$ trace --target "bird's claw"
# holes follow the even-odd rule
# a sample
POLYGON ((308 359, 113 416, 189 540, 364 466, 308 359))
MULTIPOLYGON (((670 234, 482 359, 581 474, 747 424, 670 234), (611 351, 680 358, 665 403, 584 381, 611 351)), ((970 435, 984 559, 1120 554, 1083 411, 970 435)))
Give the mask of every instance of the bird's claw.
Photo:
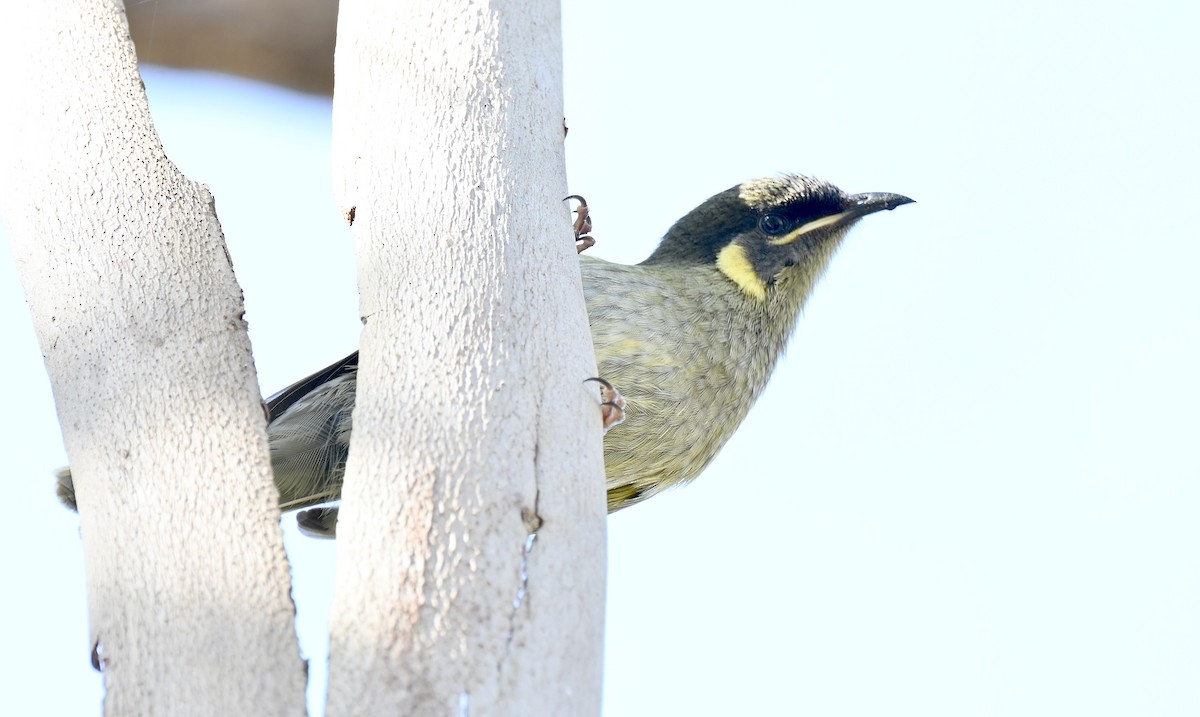
POLYGON ((586 200, 581 195, 569 195, 564 201, 575 199, 579 202, 579 206, 574 210, 577 216, 572 226, 576 242, 577 253, 581 253, 596 243, 594 238, 586 234, 592 230, 592 221, 586 200))
POLYGON ((622 422, 625 418, 625 410, 626 401, 617 389, 609 382, 602 378, 596 377, 585 380, 601 384, 601 405, 602 425, 605 432, 622 422))
POLYGON ((98 637, 93 644, 92 650, 90 656, 92 666, 95 671, 100 672, 104 672, 106 666, 108 661, 103 655, 103 647, 98 637))

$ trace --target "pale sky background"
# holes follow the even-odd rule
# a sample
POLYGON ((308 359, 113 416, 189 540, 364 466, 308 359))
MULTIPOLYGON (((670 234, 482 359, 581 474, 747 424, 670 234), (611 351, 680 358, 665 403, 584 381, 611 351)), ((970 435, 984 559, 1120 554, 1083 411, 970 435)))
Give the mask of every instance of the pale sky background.
MULTIPOLYGON (((699 481, 610 518, 605 715, 1021 715, 1200 715, 1200 191, 1199 6, 1180 2, 772 2, 570 2, 564 7, 569 190, 587 196, 596 217, 594 256, 632 263, 645 257, 672 222, 706 197, 746 179, 789 171, 817 174, 852 192, 893 190, 920 202, 864 221, 851 235, 809 304, 785 361, 742 429, 699 481)), ((252 82, 149 68, 144 75, 165 149, 189 177, 211 186, 246 300, 260 383, 268 394, 356 348, 359 327, 352 240, 336 214, 330 190, 329 103, 252 82)), ((0 675, 6 715, 97 715, 102 678, 90 668, 84 571, 76 517, 54 501, 52 471, 66 462, 45 372, 6 240, 0 258, 0 314, 7 396, 0 414, 9 497, 0 617, 0 675)), ((289 528, 303 649, 321 675, 334 544, 300 538, 289 528)))

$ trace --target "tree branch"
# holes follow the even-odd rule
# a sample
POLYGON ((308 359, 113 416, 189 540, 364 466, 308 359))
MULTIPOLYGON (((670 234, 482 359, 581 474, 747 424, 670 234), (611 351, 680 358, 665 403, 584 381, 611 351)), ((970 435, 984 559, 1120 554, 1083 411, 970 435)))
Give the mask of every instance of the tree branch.
POLYGON ((344 0, 341 10, 334 117, 336 183, 341 209, 355 220, 364 329, 352 444, 343 493, 331 651, 330 714, 404 714, 595 715, 599 713, 604 591, 605 505, 599 406, 587 378, 596 372, 567 206, 562 125, 562 54, 558 3, 553 0, 490 2, 483 0, 344 0))
POLYGON ((338 2, 334 0, 189 0, 182 2, 154 0, 128 4, 129 23, 140 61, 175 67, 212 70, 260 80, 310 93, 330 95, 333 88, 333 58, 338 2))
POLYGON ((106 684, 105 711, 108 715, 301 714, 304 706, 304 680, 294 633, 289 577, 266 448, 265 422, 244 320, 242 300, 208 189, 185 178, 165 155, 152 124, 121 5, 113 0, 66 0, 56 3, 14 3, 0 12, 0 60, 7 69, 0 92, 0 201, 52 385, 75 480, 87 564, 92 635, 106 684))

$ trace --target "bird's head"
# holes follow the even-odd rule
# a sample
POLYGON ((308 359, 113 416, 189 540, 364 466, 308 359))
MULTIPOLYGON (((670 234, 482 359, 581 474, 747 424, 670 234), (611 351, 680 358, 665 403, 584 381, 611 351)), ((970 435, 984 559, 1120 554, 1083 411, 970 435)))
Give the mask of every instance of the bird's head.
POLYGON ((899 194, 875 193, 848 195, 828 182, 800 175, 786 175, 749 181, 715 195, 680 219, 668 232, 657 250, 645 261, 645 265, 714 265, 747 296, 764 301, 770 288, 788 274, 796 274, 809 289, 824 270, 848 229, 864 216, 915 201, 899 194))

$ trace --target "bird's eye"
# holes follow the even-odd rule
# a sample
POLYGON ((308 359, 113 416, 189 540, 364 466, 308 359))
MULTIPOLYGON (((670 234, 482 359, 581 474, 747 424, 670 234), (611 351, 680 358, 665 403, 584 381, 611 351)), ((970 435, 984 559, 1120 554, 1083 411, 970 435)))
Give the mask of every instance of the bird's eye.
POLYGON ((761 217, 759 224, 760 230, 767 235, 778 235, 784 233, 788 228, 789 224, 787 220, 778 214, 770 213, 761 217))

